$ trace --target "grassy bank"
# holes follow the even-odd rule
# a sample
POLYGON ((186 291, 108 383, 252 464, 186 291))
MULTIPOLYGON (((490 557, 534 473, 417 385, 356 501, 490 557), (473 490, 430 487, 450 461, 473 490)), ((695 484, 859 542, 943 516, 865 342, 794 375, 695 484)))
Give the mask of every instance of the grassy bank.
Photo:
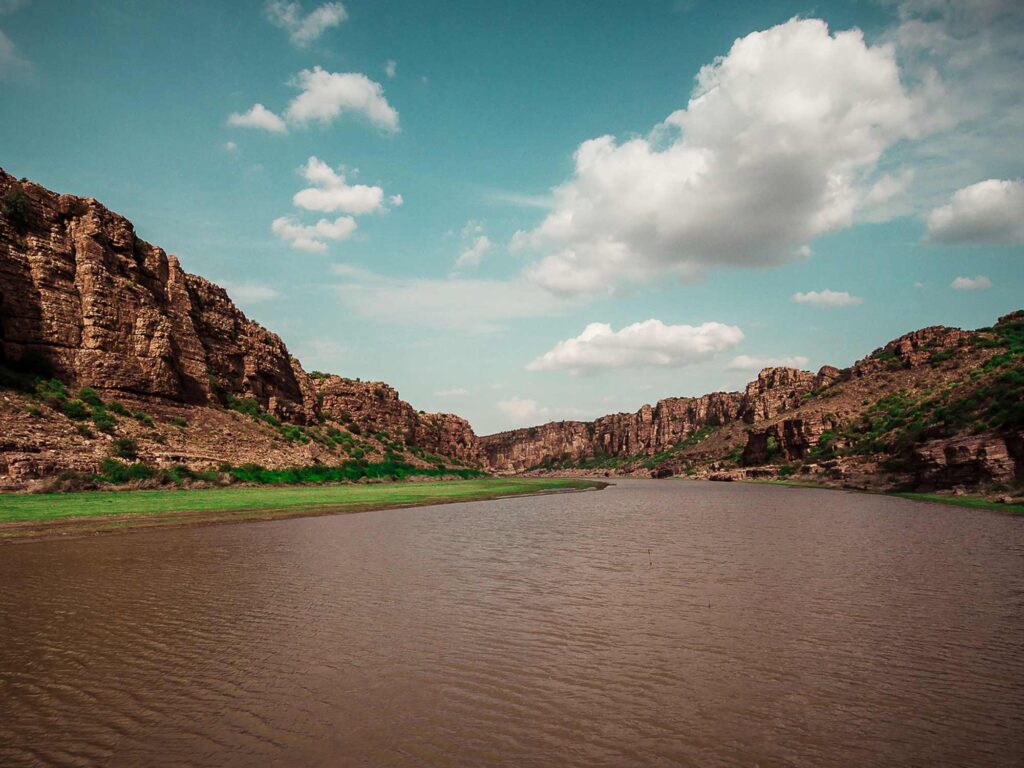
POLYGON ((777 485, 789 487, 847 491, 892 496, 916 501, 929 502, 977 509, 981 509, 1020 514, 1024 514, 1024 505, 995 502, 980 496, 956 496, 947 494, 907 492, 875 491, 843 487, 806 481, 763 479, 756 480, 742 480, 737 482, 777 485))
POLYGON ((484 478, 454 481, 274 487, 247 487, 11 495, 0 496, 0 539, 86 533, 121 528, 172 524, 176 523, 260 519, 491 499, 503 496, 602 487, 603 483, 581 480, 537 478, 484 478))
POLYGON ((942 494, 926 493, 901 492, 887 494, 916 501, 933 502, 964 507, 1016 513, 1014 514, 1024 514, 1024 505, 1018 504, 1009 504, 994 502, 981 497, 969 496, 954 496, 942 494))

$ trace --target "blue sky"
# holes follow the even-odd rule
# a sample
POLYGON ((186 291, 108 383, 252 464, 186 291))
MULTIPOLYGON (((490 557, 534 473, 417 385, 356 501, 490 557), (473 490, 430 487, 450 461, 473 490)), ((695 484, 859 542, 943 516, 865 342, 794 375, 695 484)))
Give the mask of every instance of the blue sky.
POLYGON ((359 0, 336 3, 60 2, 0 0, 0 166, 54 189, 97 198, 135 223, 140 236, 179 256, 185 268, 225 285, 245 312, 282 336, 307 367, 390 382, 417 408, 458 412, 481 433, 559 418, 588 418, 671 396, 742 387, 765 362, 847 365, 899 333, 932 323, 977 327, 1024 303, 1024 97, 1021 83, 1024 13, 1002 0, 826 3, 618 2, 422 2, 359 0))

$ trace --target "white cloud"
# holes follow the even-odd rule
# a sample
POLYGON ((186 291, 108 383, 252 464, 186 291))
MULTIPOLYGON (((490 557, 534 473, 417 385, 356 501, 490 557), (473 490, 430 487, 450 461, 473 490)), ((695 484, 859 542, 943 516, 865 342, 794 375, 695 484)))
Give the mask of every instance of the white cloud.
POLYGON ((896 46, 904 77, 922 83, 929 102, 928 111, 934 132, 900 151, 901 156, 918 170, 914 193, 915 209, 924 212, 946 201, 954 190, 1012 168, 1019 173, 1020 145, 1024 138, 1024 80, 1019 76, 1024 62, 1024 4, 1017 0, 903 0, 895 5, 901 22, 884 36, 896 46))
POLYGON ((394 194, 389 197, 389 202, 392 206, 397 207, 403 205, 404 201, 402 194, 394 194))
POLYGON ((284 216, 276 219, 272 222, 272 231, 280 237, 283 241, 288 242, 293 249, 319 253, 326 252, 328 246, 323 240, 333 240, 338 241, 347 239, 357 230, 357 224, 351 216, 341 216, 332 221, 325 219, 321 219, 314 225, 303 225, 291 217, 284 216))
POLYGON ((223 144, 223 147, 227 152, 232 153, 236 152, 238 149, 238 145, 232 141, 228 141, 223 144))
POLYGON ((455 388, 437 391, 434 395, 442 397, 458 397, 465 396, 469 394, 468 390, 460 387, 461 388, 455 388))
MULTIPOLYGON (((691 100, 646 136, 619 143, 610 135, 586 141, 576 150, 574 178, 554 190, 554 209, 528 236, 528 244, 545 255, 526 271, 529 277, 557 292, 605 292, 620 282, 641 281, 666 272, 693 279, 715 266, 767 266, 799 258, 799 248, 818 235, 850 226, 875 181, 871 177, 883 152, 917 130, 919 105, 902 84, 892 46, 867 46, 859 29, 830 35, 824 21, 796 19, 736 41, 727 55, 702 68, 691 100)), ((883 183, 874 196, 887 192, 883 183)))
POLYGON ((32 65, 21 56, 13 42, 0 29, 0 81, 7 79, 17 79, 29 75, 32 71, 32 65))
POLYGON ((523 399, 515 396, 509 399, 498 401, 496 404, 499 410, 510 420, 517 423, 526 422, 540 418, 542 414, 542 410, 534 399, 523 399))
POLYGON ((319 370, 327 372, 337 372, 340 368, 340 363, 350 355, 348 346, 334 338, 326 337, 314 337, 301 342, 296 349, 296 356, 300 359, 307 370, 319 370))
POLYGON ((953 244, 989 242, 1015 244, 1024 243, 1024 181, 990 179, 956 190, 948 204, 932 210, 927 218, 927 234, 930 241, 953 244))
POLYGON ((992 287, 992 282, 987 276, 981 275, 974 277, 958 277, 953 280, 950 287, 956 290, 963 290, 967 291, 982 290, 988 289, 992 287))
POLYGON ((847 291, 834 291, 827 289, 820 291, 810 291, 805 293, 797 292, 792 295, 792 301, 821 308, 833 308, 857 306, 863 303, 863 298, 850 295, 847 291))
POLYGON ((567 310, 567 304, 539 286, 523 280, 509 281, 461 278, 440 279, 388 277, 340 263, 331 270, 345 281, 333 288, 340 301, 351 311, 360 316, 383 322, 413 327, 488 333, 502 329, 507 322, 522 318, 554 315, 567 310))
POLYGON ((485 194, 486 201, 494 205, 507 205, 515 207, 532 208, 550 210, 554 204, 554 199, 550 194, 540 195, 519 193, 500 190, 495 190, 485 194))
POLYGON ((388 60, 385 65, 384 70, 387 78, 392 79, 396 76, 397 72, 397 63, 393 60, 388 60))
POLYGON ((304 178, 313 185, 298 192, 292 197, 294 205, 305 210, 321 212, 343 212, 359 215, 383 210, 384 191, 380 186, 349 185, 344 174, 336 172, 328 165, 313 155, 300 170, 304 178))
POLYGON ((809 361, 807 357, 801 355, 777 358, 740 355, 733 358, 727 366, 727 370, 748 371, 759 371, 765 368, 782 367, 804 369, 809 361))
POLYGON ((455 264, 456 270, 468 266, 475 266, 479 265, 483 257, 491 248, 491 242, 486 235, 480 235, 474 239, 472 245, 461 252, 458 257, 455 264))
POLYGON ((256 103, 247 111, 243 113, 232 113, 228 118, 228 125, 239 127, 259 129, 278 134, 285 134, 288 130, 287 126, 281 118, 260 103, 256 103))
POLYGON ((505 417, 511 427, 522 427, 551 421, 583 418, 588 414, 581 409, 572 407, 558 408, 551 408, 539 405, 536 400, 514 396, 508 399, 499 401, 495 404, 498 409, 505 417))
POLYGON ((307 47, 318 38, 328 29, 338 26, 348 18, 348 13, 341 2, 324 3, 303 17, 301 5, 297 2, 286 2, 282 0, 269 0, 265 7, 266 16, 272 24, 287 31, 292 43, 300 47, 307 47))
POLYGON ((247 304, 259 303, 273 300, 280 297, 280 293, 272 287, 267 285, 253 282, 218 281, 218 284, 226 290, 233 300, 247 304))
POLYGON ((377 126, 394 132, 399 130, 399 116, 383 96, 383 86, 359 73, 331 73, 317 66, 310 70, 302 70, 292 82, 302 92, 288 104, 285 114, 289 124, 304 125, 314 122, 328 124, 341 115, 349 112, 362 114, 377 126))
POLYGON ((359 73, 331 73, 318 66, 299 72, 289 83, 301 91, 288 105, 282 117, 258 103, 243 113, 231 113, 227 124, 234 126, 256 128, 279 134, 288 133, 288 126, 305 127, 314 122, 327 125, 340 116, 349 113, 361 114, 379 127, 392 132, 399 131, 399 116, 384 97, 382 85, 359 73))
POLYGON ((484 228, 482 223, 471 219, 463 228, 461 234, 462 248, 455 262, 455 269, 459 270, 468 267, 474 267, 479 265, 486 254, 491 250, 492 244, 489 238, 484 232, 484 228))
POLYGON ((666 325, 656 318, 626 326, 616 333, 608 323, 590 323, 579 336, 557 343, 554 348, 528 364, 527 369, 533 371, 566 369, 575 374, 613 368, 633 368, 645 366, 683 366, 695 364, 708 359, 716 353, 733 347, 743 339, 743 332, 737 327, 715 322, 707 322, 699 326, 681 325, 666 325))

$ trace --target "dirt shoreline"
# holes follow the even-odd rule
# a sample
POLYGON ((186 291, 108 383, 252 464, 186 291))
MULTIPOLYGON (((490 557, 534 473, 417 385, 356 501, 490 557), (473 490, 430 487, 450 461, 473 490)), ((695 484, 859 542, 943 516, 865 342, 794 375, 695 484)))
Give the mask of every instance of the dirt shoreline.
POLYGON ((298 505, 252 509, 216 510, 190 510, 154 513, 133 513, 79 517, 67 517, 48 520, 29 520, 0 523, 0 544, 24 544, 42 541, 64 540, 158 528, 227 524, 247 522, 262 522, 295 518, 357 513, 390 509, 400 509, 496 500, 529 496, 537 496, 598 491, 608 487, 611 483, 595 481, 595 485, 587 488, 544 489, 515 492, 502 491, 470 498, 430 499, 415 503, 397 503, 375 502, 344 504, 298 505))

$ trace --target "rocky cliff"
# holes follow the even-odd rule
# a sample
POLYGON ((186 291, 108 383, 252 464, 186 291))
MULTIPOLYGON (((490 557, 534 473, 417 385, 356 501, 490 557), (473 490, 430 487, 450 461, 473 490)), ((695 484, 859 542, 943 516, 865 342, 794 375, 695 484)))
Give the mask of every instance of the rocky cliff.
POLYGON ((480 449, 485 465, 495 470, 515 472, 549 466, 564 468, 583 462, 599 465, 610 465, 619 460, 640 460, 670 450, 704 430, 714 429, 738 421, 756 425, 799 403, 801 397, 811 390, 828 386, 834 379, 834 369, 826 368, 817 374, 790 368, 765 368, 744 392, 718 392, 692 398, 666 398, 652 406, 646 405, 636 412, 607 415, 592 422, 558 422, 479 438, 480 449))
POLYGON ((84 387, 95 390, 101 400, 129 404, 140 413, 211 425, 208 435, 193 427, 163 433, 158 422, 147 433, 125 424, 108 434, 86 435, 86 427, 49 417, 52 409, 25 420, 23 410, 40 410, 11 394, 5 396, 6 413, 0 412, 7 438, 0 446, 0 483, 29 479, 69 468, 88 470, 109 454, 109 442, 119 434, 138 442, 142 459, 200 467, 223 463, 253 462, 276 466, 345 459, 347 453, 325 449, 317 429, 330 427, 350 435, 360 455, 379 456, 402 447, 465 463, 477 461, 475 436, 465 421, 447 414, 424 414, 414 409, 386 384, 309 376, 278 336, 244 316, 221 287, 183 270, 177 259, 138 237, 131 222, 92 199, 59 194, 0 172, 0 367, 58 380, 72 393, 84 387), (226 407, 263 421, 262 429, 234 427, 253 439, 224 440, 220 424, 226 407), (304 427, 305 431, 267 429, 276 422, 304 427), (189 409, 204 409, 201 417, 189 409))

